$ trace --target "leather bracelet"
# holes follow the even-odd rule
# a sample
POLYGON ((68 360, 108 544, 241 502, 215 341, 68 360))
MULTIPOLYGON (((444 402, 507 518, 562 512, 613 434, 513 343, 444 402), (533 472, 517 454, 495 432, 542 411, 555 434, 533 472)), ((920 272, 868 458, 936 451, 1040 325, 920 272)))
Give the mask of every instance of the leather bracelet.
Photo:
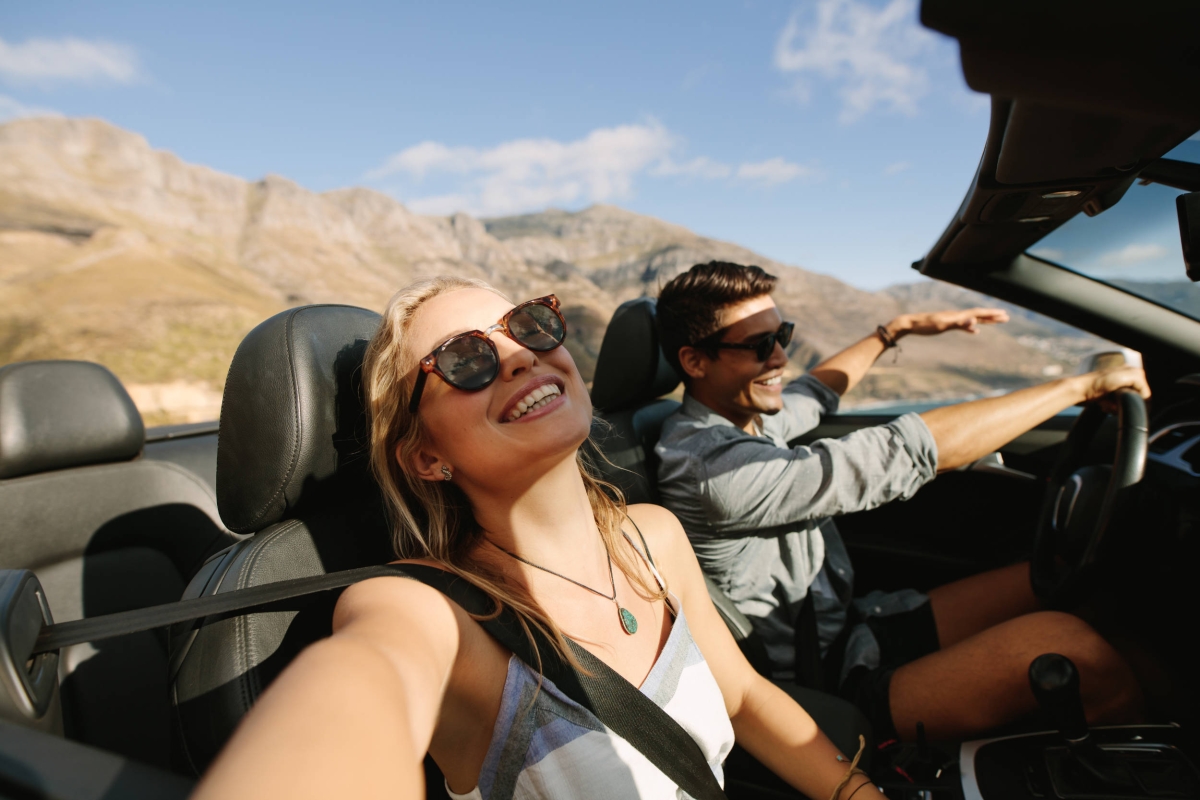
POLYGON ((887 350, 898 346, 897 339, 890 334, 884 325, 878 325, 876 329, 876 333, 884 345, 887 350))
MULTIPOLYGON (((858 751, 852 760, 847 771, 831 793, 830 800, 838 800, 840 794, 855 774, 866 775, 864 771, 858 768, 858 764, 864 752, 866 746, 865 737, 860 734, 858 751)), ((837 758, 840 761, 844 760, 844 756, 839 754, 837 758)))
MULTIPOLYGON (((866 786, 871 785, 871 781, 868 779, 859 785, 845 800, 852 800, 859 790, 866 786)), ((882 790, 879 791, 882 793, 882 790)))

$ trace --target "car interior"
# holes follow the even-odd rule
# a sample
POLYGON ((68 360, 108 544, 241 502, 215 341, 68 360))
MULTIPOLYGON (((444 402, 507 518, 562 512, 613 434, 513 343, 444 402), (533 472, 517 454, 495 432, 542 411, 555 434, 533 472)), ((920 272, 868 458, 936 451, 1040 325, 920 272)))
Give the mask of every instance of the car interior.
MULTIPOLYGON (((990 126, 977 172, 946 230, 914 268, 926 275, 1018 304, 1140 352, 1154 393, 1148 404, 1124 399, 1116 415, 1092 409, 1053 418, 970 467, 940 476, 909 501, 837 519, 857 570, 856 590, 922 588, 1033 557, 1035 588, 1050 607, 1084 602, 1110 635, 1135 646, 1154 685, 1146 725, 1088 729, 1072 667, 1051 659, 1031 664, 1031 682, 1042 710, 1036 717, 971 742, 879 742, 855 707, 827 693, 781 681, 845 752, 866 736, 869 773, 891 798, 1107 798, 1200 797, 1197 694, 1191 588, 1200 539, 1200 320, 1027 252, 1079 214, 1093 217, 1118 204, 1136 180, 1200 192, 1200 167, 1163 156, 1200 130, 1200 63, 1194 42, 1200 11, 1181 3, 1154 17, 1099 4, 981 6, 925 0, 921 22, 959 40, 966 82, 991 96, 990 126)), ((0 368, 0 629, 0 797, 184 797, 267 686, 304 646, 329 633, 335 593, 324 593, 29 657, 41 626, 386 562, 393 558, 381 498, 368 470, 360 379, 363 353, 380 317, 361 307, 322 305, 293 308, 264 321, 244 338, 228 371, 219 422, 147 429, 122 384, 101 365, 75 361, 23 362, 0 368)), ((654 447, 680 381, 658 346, 652 297, 622 304, 605 333, 592 388, 596 419, 588 458, 630 503, 657 501, 654 447)), ((743 750, 726 764, 730 798, 798 797, 743 750)), ((751 663, 765 674, 765 653, 749 621, 710 583, 713 601, 751 663)), ((794 446, 888 422, 897 415, 882 412, 829 414, 794 446)), ((435 766, 427 758, 428 797, 445 797, 435 766)))

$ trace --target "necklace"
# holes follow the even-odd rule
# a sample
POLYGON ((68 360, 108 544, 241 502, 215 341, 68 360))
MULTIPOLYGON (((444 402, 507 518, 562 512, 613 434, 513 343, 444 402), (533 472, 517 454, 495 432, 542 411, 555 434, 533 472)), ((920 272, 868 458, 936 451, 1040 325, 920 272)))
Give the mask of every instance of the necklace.
POLYGON ((605 548, 612 594, 607 595, 589 586, 560 573, 532 562, 516 554, 511 552, 487 539, 497 549, 518 561, 542 571, 556 576, 607 600, 612 601, 617 609, 620 622, 624 631, 629 635, 636 633, 638 626, 636 618, 632 612, 621 606, 617 599, 610 553, 605 545, 605 548))

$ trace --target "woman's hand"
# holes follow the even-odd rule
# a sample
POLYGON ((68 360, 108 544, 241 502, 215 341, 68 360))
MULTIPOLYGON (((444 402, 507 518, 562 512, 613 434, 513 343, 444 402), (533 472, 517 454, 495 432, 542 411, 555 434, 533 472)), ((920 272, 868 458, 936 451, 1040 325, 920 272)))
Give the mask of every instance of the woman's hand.
POLYGON ((970 309, 927 312, 901 315, 890 322, 886 327, 889 333, 896 339, 908 334, 923 335, 934 335, 953 330, 963 330, 973 334, 977 334, 981 325, 1004 323, 1009 320, 1009 313, 1003 309, 978 307, 970 309))

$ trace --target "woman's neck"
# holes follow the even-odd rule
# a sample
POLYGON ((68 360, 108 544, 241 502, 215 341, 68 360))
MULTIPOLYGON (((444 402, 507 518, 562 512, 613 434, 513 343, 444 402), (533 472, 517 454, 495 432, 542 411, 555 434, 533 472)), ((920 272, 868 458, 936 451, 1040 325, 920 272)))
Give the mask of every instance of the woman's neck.
POLYGON ((587 561, 603 556, 603 546, 598 535, 594 515, 584 482, 573 454, 541 475, 530 485, 514 492, 513 487, 465 487, 479 524, 490 541, 533 562, 549 566, 560 565, 583 558, 587 561))

